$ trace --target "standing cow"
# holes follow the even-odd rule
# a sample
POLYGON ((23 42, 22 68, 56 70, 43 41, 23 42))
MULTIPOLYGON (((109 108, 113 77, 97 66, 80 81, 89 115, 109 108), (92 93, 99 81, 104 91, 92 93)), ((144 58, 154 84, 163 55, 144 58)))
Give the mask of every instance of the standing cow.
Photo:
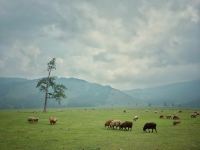
POLYGON ((162 119, 165 117, 162 115, 161 114, 159 118, 162 119))
POLYGON ((27 121, 30 123, 37 123, 39 119, 38 117, 28 117, 27 121))
POLYGON ((138 120, 138 116, 134 116, 133 121, 137 121, 138 120))
POLYGON ((123 129, 127 130, 131 129, 129 130, 132 130, 133 123, 129 121, 126 121, 120 124, 120 131, 122 129, 123 131, 123 129))
POLYGON ((174 126, 181 123, 182 122, 178 120, 174 120, 176 121, 173 121, 173 124, 174 126))
POLYGON ((172 119, 172 116, 171 115, 167 115, 166 118, 167 119, 172 119))
POLYGON ((116 127, 116 130, 119 126, 119 129, 122 122, 119 120, 113 120, 112 122, 111 120, 110 127, 110 128, 115 129, 116 127))
POLYGON ((110 125, 110 123, 114 120, 109 120, 105 122, 105 127, 108 127, 109 129, 110 125))
POLYGON ((197 117, 196 113, 192 113, 194 114, 191 114, 191 118, 196 118, 197 117))
POLYGON ((49 121, 51 125, 55 125, 57 121, 57 118, 55 117, 51 117, 53 116, 49 117, 49 121))
POLYGON ((179 120, 180 118, 178 116, 174 115, 173 118, 173 120, 179 120))
POLYGON ((142 130, 146 132, 147 128, 150 133, 150 130, 148 129, 152 129, 152 133, 154 129, 157 133, 156 126, 157 126, 156 123, 150 122, 148 123, 146 123, 143 128, 144 129, 142 130))

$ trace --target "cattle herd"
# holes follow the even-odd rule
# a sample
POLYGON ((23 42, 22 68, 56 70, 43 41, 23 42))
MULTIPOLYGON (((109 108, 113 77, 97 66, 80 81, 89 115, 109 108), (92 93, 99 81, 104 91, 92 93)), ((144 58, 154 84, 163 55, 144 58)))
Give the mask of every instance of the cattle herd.
MULTIPOLYGON (((127 130, 125 131, 129 130, 131 131, 133 126, 133 122, 129 121, 123 121, 123 122, 120 120, 107 120, 105 123, 105 127, 108 128, 112 129, 127 130)), ((157 133, 156 127, 156 123, 152 122, 149 122, 145 124, 143 128, 143 131, 147 131, 148 129, 149 133, 151 128, 152 133, 154 129, 157 133)), ((135 122, 138 118, 136 115, 133 120, 134 120, 135 122), (135 119, 136 117, 137 119, 135 119)))
MULTIPOLYGON (((28 117, 27 121, 30 123, 37 123, 39 121, 39 117, 37 117, 31 116, 33 117, 28 117)), ((52 116, 50 117, 49 118, 49 122, 51 125, 55 125, 57 121, 57 118, 52 116)))
MULTIPOLYGON (((124 121, 112 119, 108 120, 107 120, 104 125, 107 129, 116 129, 128 131, 129 130, 131 131, 133 126, 133 122, 129 121, 124 121)), ((172 119, 173 121, 172 123, 175 127, 176 125, 181 123, 180 118, 178 115, 160 115, 159 118, 162 119, 166 118, 167 119, 172 119)), ((146 131, 151 132, 153 132, 155 130, 156 133, 157 131, 156 126, 158 125, 154 122, 148 122, 146 123, 145 123, 143 127, 143 131, 148 132, 146 131)), ((199 112, 194 112, 191 114, 191 118, 195 118, 200 115, 199 112)), ((139 119, 138 116, 134 116, 133 119, 133 121, 137 121, 139 119)), ((182 113, 182 110, 179 110, 178 113, 182 113)), ((159 111, 154 111, 155 114, 159 113, 157 112, 159 111)), ((145 112, 150 112, 146 110, 145 112)), ((125 110, 122 112, 126 112, 125 110)), ((161 112, 163 112, 162 110, 161 112)))
MULTIPOLYGON (((160 115, 160 117, 158 118, 162 119, 166 118, 167 119, 171 119, 174 121, 172 123, 174 126, 181 123, 180 118, 178 115, 169 115, 163 116, 165 115, 160 115)), ((195 118, 200 115, 200 113, 195 111, 195 113, 194 111, 191 115, 190 114, 191 118, 195 118)), ((179 110, 178 113, 182 113, 182 110, 179 110)))
MULTIPOLYGON (((133 122, 131 121, 123 121, 116 119, 109 119, 111 120, 107 120, 104 125, 106 129, 116 129, 126 131, 131 131, 133 126, 133 122)), ((177 114, 175 115, 160 115, 159 118, 162 119, 170 119, 174 121, 171 123, 175 126, 181 123, 180 118, 177 114)), ((148 132, 153 132, 155 130, 156 133, 157 131, 156 127, 157 125, 157 124, 153 122, 146 122, 143 127, 143 131, 148 132)), ((38 123, 39 119, 39 117, 38 117, 30 116, 32 117, 28 117, 27 121, 30 123, 38 123)), ((55 125, 57 121, 57 118, 50 115, 49 120, 50 125, 55 125)), ((195 118, 200 115, 200 113, 195 111, 190 116, 191 118, 195 118)), ((133 119, 134 123, 135 122, 140 118, 138 116, 134 116, 133 119)), ((180 111, 179 109, 178 113, 182 113, 181 109, 180 111)), ((155 114, 159 113, 157 112, 159 111, 154 111, 155 114)), ((127 111, 125 110, 122 112, 126 113, 127 111)), ((150 112, 146 110, 145 112, 150 112)), ((161 112, 163 112, 162 110, 161 112)))
POLYGON ((114 129, 125 130, 130 130, 128 129, 132 130, 132 127, 133 123, 129 121, 125 121, 123 122, 119 120, 108 120, 107 122, 106 120, 105 127, 114 129))

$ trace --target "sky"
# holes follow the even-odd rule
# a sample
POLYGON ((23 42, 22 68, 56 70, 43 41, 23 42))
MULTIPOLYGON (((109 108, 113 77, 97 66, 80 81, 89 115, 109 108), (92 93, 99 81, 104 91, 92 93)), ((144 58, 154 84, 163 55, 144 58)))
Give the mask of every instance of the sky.
POLYGON ((122 89, 144 88, 178 82, 200 79, 200 0, 99 0, 0 0, 0 77, 21 77, 31 79, 43 77, 47 75, 46 67, 49 60, 55 57, 57 69, 52 74, 60 77, 73 77, 105 85, 109 85, 115 88, 122 89))

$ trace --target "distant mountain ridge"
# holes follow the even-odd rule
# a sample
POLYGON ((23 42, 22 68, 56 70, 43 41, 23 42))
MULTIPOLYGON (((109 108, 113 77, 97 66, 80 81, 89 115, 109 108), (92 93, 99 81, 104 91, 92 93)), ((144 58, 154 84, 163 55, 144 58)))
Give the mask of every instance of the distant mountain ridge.
MULTIPOLYGON (((67 98, 61 101, 61 105, 51 99, 47 102, 49 107, 102 107, 125 106, 173 106, 196 107, 200 107, 200 80, 195 81, 191 81, 173 84, 166 85, 158 87, 144 89, 134 90, 122 91, 115 89, 110 86, 105 86, 95 83, 91 83, 87 81, 75 78, 56 78, 57 82, 64 84, 67 88, 66 92, 67 98)), ((32 80, 25 79, 21 78, 0 78, 0 108, 39 108, 43 107, 44 99, 43 95, 36 86, 38 79, 32 80)))
POLYGON ((156 87, 143 89, 130 90, 124 91, 126 93, 131 96, 135 99, 137 99, 142 102, 154 105, 165 106, 174 106, 172 105, 181 106, 200 107, 200 80, 197 80, 193 81, 188 81, 177 83, 170 84, 156 87))
MULTIPOLYGON (((57 82, 64 84, 67 88, 66 92, 67 98, 63 100, 59 106, 58 103, 50 99, 48 102, 48 106, 53 107, 87 107, 110 106, 125 106, 135 102, 134 101, 131 96, 109 86, 103 86, 99 84, 87 82, 87 81, 74 78, 56 78, 57 82)), ((19 78, 0 78, 0 108, 20 108, 43 107, 43 100, 44 98, 42 93, 36 87, 38 79, 32 80, 23 79, 19 78)))

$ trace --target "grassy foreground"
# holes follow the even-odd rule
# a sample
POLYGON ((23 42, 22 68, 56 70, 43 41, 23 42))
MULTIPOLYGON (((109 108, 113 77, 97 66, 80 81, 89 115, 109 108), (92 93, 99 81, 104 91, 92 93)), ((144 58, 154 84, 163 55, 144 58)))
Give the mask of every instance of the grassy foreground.
POLYGON ((195 150, 200 149, 200 115, 196 118, 190 118, 190 114, 195 110, 182 110, 182 113, 177 113, 178 109, 164 109, 160 108, 154 109, 149 109, 147 113, 144 109, 126 109, 126 113, 123 112, 124 108, 108 109, 71 109, 50 109, 46 114, 38 110, 0 110, 0 149, 5 150, 12 150, 16 149, 25 150, 35 149, 40 150, 60 149, 71 150, 132 150, 146 150, 144 149, 153 150, 195 150), (135 115, 139 115, 139 120, 133 123, 133 131, 124 131, 108 129, 103 128, 105 121, 109 119, 119 119, 123 121, 127 120, 132 121, 132 119, 135 115), (142 130, 144 123, 150 121, 157 122, 157 127, 158 133, 144 133, 142 130), (174 126, 172 124, 172 120, 163 119, 159 119, 160 115, 176 114, 176 112, 181 119, 181 124, 174 126), (38 124, 31 124, 26 121, 29 116, 35 116, 40 118, 38 124), (58 120, 57 124, 53 126, 49 124, 48 120, 49 116, 56 116, 58 120), (157 115, 153 112, 157 110, 157 115))

